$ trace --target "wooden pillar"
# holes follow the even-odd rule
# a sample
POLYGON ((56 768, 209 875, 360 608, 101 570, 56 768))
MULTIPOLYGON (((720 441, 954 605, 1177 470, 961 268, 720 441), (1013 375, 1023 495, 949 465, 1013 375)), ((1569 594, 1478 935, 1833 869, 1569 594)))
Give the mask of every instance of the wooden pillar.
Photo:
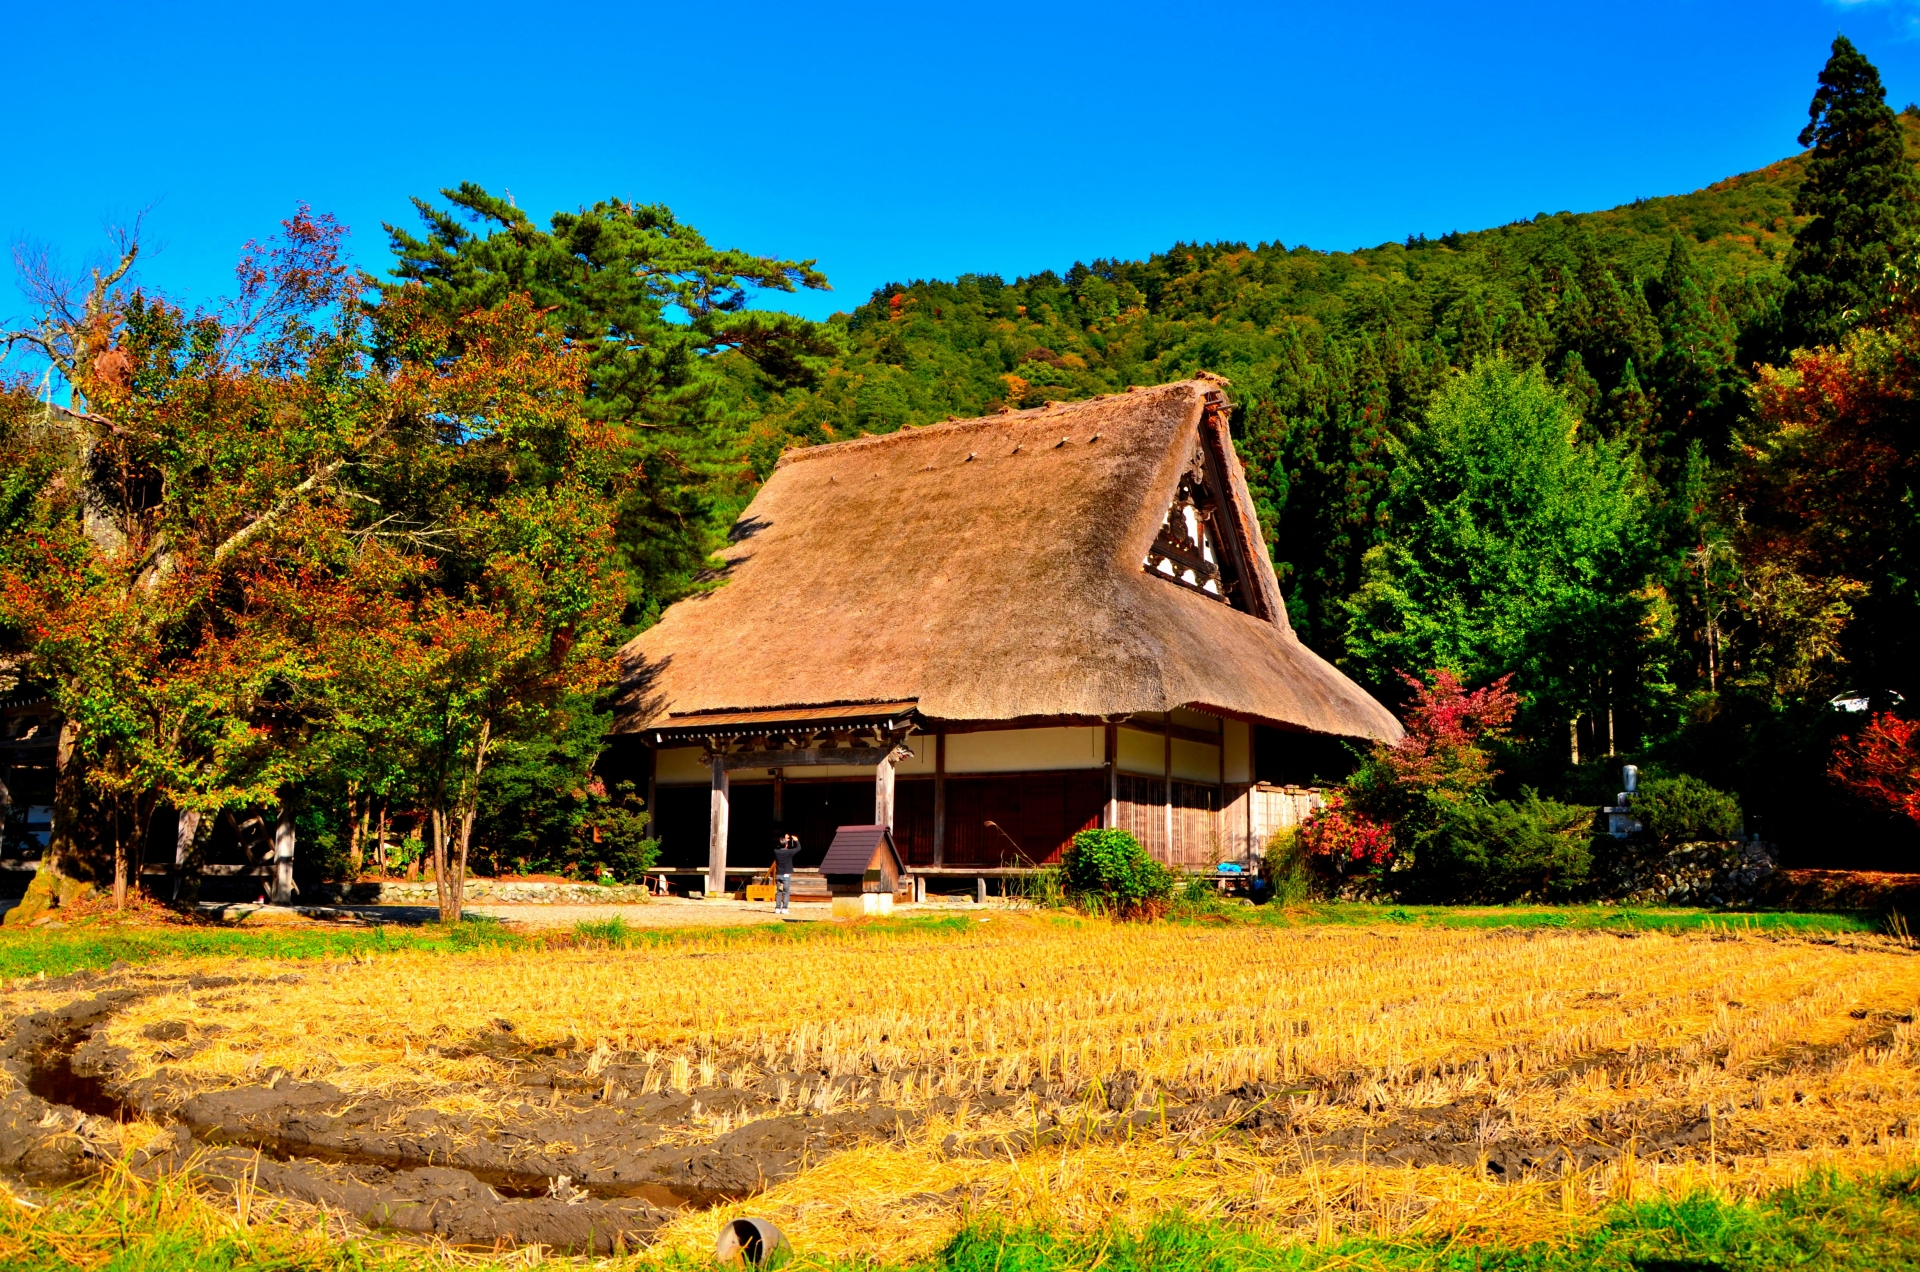
POLYGON ((895 752, 889 751, 876 767, 875 794, 875 825, 885 825, 891 832, 894 822, 895 752))
POLYGON ((946 747, 945 734, 941 732, 935 735, 934 811, 932 866, 940 867, 945 865, 947 796, 946 784, 946 747))
POLYGON ((1217 775, 1215 808, 1209 814, 1213 844, 1212 850, 1223 861, 1226 857, 1226 845, 1222 842, 1227 839, 1226 827, 1225 760, 1226 723, 1223 718, 1217 725, 1217 775))
POLYGON ((720 756, 715 754, 711 761, 712 779, 710 801, 709 861, 705 893, 706 897, 725 896, 726 890, 727 845, 730 789, 728 773, 720 756))
POLYGON ((658 749, 651 747, 646 747, 647 763, 645 806, 649 817, 649 828, 654 838, 658 838, 660 834, 660 822, 657 800, 657 791, 658 749))
POLYGON ((295 828, 288 813, 284 809, 273 831, 272 902, 276 905, 290 905, 294 894, 293 871, 296 842, 295 828))
POLYGON ((1163 787, 1164 795, 1165 850, 1164 862, 1169 865, 1174 865, 1174 819, 1172 793, 1172 764, 1173 744, 1171 711, 1163 716, 1163 742, 1164 768, 1163 787))
POLYGON ((784 825, 784 768, 775 768, 773 772, 773 819, 776 825, 784 825))
POLYGON ((1104 752, 1108 782, 1108 798, 1105 809, 1104 826, 1108 829, 1116 829, 1118 824, 1117 753, 1117 724, 1108 723, 1104 729, 1104 752))

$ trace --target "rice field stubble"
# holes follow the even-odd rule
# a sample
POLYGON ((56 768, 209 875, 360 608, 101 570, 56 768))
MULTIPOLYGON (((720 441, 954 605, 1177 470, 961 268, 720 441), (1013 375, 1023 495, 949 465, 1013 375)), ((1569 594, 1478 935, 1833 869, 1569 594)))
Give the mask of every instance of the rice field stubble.
POLYGON ((1089 1230, 1146 1223, 1170 1209, 1267 1233, 1329 1241, 1355 1233, 1523 1242, 1575 1233, 1610 1203, 1709 1191, 1756 1196, 1826 1168, 1865 1173, 1920 1161, 1920 1075, 1914 1070, 1920 957, 1889 940, 1779 938, 1746 932, 1614 933, 1392 927, 1143 926, 999 913, 959 934, 870 926, 802 942, 707 936, 651 948, 368 953, 331 963, 230 965, 166 961, 76 987, 32 981, 5 993, 11 1031, 107 996, 116 1000, 66 1034, 73 1067, 143 1115, 132 1122, 85 1118, 58 1132, 92 1142, 95 1157, 248 1177, 248 1187, 468 1245, 563 1238, 591 1214, 592 1248, 706 1249, 720 1213, 771 1216, 808 1252, 899 1259, 932 1253, 971 1219, 1089 1230), (263 1144, 268 1155, 196 1147, 167 1122, 189 1125, 203 1144, 263 1144))

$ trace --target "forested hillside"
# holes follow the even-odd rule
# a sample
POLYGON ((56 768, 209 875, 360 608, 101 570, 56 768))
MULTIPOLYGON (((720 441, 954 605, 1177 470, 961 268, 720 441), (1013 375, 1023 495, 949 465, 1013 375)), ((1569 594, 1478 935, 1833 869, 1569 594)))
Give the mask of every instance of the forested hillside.
MULTIPOLYGON (((1844 822, 1855 842, 1904 837, 1904 826, 1841 800, 1824 780, 1831 739, 1848 722, 1825 706, 1830 695, 1898 695, 1909 677, 1859 620, 1874 609, 1853 578, 1814 577, 1737 542, 1749 499, 1738 462, 1759 429, 1752 390, 1759 367, 1788 361, 1794 341, 1783 313, 1790 249, 1808 216, 1793 213, 1809 158, 1806 152, 1693 192, 1343 253, 1277 243, 1179 244, 1144 261, 1094 260, 1012 281, 985 274, 891 284, 832 322, 844 349, 811 384, 776 392, 739 377, 764 414, 748 435, 748 465, 761 478, 784 447, 1075 398, 1212 370, 1233 381, 1237 438, 1301 637, 1391 702, 1406 697, 1399 675, 1444 662, 1482 679, 1514 671, 1526 702, 1512 776, 1596 800, 1612 791, 1621 754, 1692 769, 1745 793, 1754 825, 1802 842, 1844 822), (1459 439, 1489 459, 1474 475, 1435 460, 1429 415, 1473 366, 1489 363, 1540 374, 1578 440, 1556 472, 1519 472, 1509 462, 1548 443, 1509 429, 1459 439), (1409 520, 1447 498, 1481 529, 1409 561, 1409 520), (1572 545, 1554 561, 1525 547, 1546 540, 1572 545), (1484 565, 1503 578, 1468 578, 1484 565)), ((1920 156, 1920 109, 1910 106, 1893 119, 1910 164, 1920 156)))
MULTIPOLYGON (((1242 448, 1299 631, 1327 653, 1340 652, 1341 619, 1329 606, 1358 587, 1360 556, 1378 539, 1393 453, 1446 375, 1497 352, 1545 367, 1600 435, 1645 438, 1670 471, 1695 438, 1724 453, 1750 367, 1777 353, 1781 279, 1804 162, 1799 155, 1689 194, 1651 198, 1599 213, 1542 213, 1531 221, 1342 253, 1274 243, 1179 244, 1144 261, 1097 260, 1008 282, 990 274, 889 285, 831 324, 845 333, 845 351, 813 388, 760 396, 766 411, 751 456, 762 478, 783 446, 1083 397, 1212 370, 1233 380, 1242 448)), ((1920 109, 1899 116, 1909 153, 1920 158, 1920 109)))

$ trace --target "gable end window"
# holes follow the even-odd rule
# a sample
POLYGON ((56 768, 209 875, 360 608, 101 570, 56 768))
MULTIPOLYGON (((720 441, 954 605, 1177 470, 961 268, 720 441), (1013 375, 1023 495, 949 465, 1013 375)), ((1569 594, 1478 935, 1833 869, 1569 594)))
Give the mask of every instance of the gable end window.
POLYGON ((1145 570, 1182 587, 1245 612, 1252 613, 1245 571, 1235 552, 1229 550, 1223 526, 1225 511, 1221 498, 1221 484, 1215 480, 1204 444, 1197 442, 1160 529, 1143 562, 1145 570))

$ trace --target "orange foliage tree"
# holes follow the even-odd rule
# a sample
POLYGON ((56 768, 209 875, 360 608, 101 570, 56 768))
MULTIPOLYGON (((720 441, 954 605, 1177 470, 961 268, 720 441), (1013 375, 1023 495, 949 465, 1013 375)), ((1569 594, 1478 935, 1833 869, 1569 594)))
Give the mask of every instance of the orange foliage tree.
POLYGON ((36 347, 73 388, 71 410, 12 404, 8 427, 52 440, 0 527, 0 640, 25 675, 46 688, 65 714, 55 812, 54 873, 99 877, 110 854, 116 899, 122 901, 152 814, 163 800, 204 831, 222 809, 275 806, 307 766, 379 739, 388 764, 415 776, 410 794, 432 810, 446 916, 457 918, 475 782, 502 730, 529 726, 554 694, 607 675, 606 531, 612 482, 603 437, 579 416, 579 367, 522 297, 455 319, 432 311, 407 289, 363 304, 364 283, 342 260, 340 226, 302 208, 270 243, 248 246, 231 303, 193 313, 129 284, 138 241, 127 239, 116 265, 79 290, 30 270, 42 314, 35 325, 0 337, 36 347))

